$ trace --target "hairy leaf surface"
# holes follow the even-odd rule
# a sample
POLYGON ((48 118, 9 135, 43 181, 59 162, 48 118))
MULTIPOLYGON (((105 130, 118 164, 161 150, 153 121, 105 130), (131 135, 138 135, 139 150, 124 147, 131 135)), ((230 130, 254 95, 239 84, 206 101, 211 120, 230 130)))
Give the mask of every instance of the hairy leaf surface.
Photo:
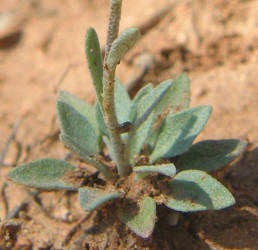
POLYGON ((189 107, 190 99, 190 94, 189 81, 188 77, 186 73, 183 73, 176 77, 176 78, 172 79, 172 83, 168 91, 166 92, 161 101, 157 106, 156 108, 156 112, 160 112, 173 113, 189 107))
POLYGON ((71 106, 82 115, 86 117, 95 130, 96 134, 98 133, 98 128, 97 123, 94 112, 94 108, 87 103, 76 96, 68 92, 64 91, 60 91, 58 94, 57 102, 62 102, 70 105, 71 106))
POLYGON ((107 65, 109 69, 109 70, 113 71, 114 70, 116 66, 128 50, 133 47, 136 42, 140 37, 140 33, 138 29, 136 28, 130 27, 132 28, 128 28, 123 31, 119 35, 114 41, 109 52, 107 60, 107 65))
POLYGON ((152 113, 152 115, 148 117, 148 119, 144 122, 136 129, 132 129, 129 133, 127 142, 126 147, 126 153, 128 154, 129 160, 132 165, 134 165, 134 156, 138 154, 140 152, 143 145, 146 140, 147 137, 151 130, 154 119, 154 115, 152 113))
POLYGON ((160 130, 158 132, 158 136, 156 144, 154 149, 150 157, 152 162, 156 161, 158 158, 167 157, 173 157, 177 155, 181 154, 187 150, 191 146, 192 142, 202 129, 207 121, 209 116, 211 112, 211 106, 195 106, 197 107, 190 108, 177 113, 168 115, 161 126, 160 130))
POLYGON ((134 166, 133 171, 137 173, 142 173, 146 174, 151 173, 158 173, 167 176, 171 177, 175 176, 176 172, 176 170, 175 165, 171 163, 171 164, 152 165, 140 166, 135 167, 134 166))
POLYGON ((98 102, 96 102, 95 107, 95 116, 97 124, 99 130, 102 134, 103 135, 108 136, 108 134, 107 127, 106 127, 102 111, 101 110, 100 106, 98 102))
POLYGON ((68 136, 69 137, 75 141, 81 148, 85 150, 84 154, 85 153, 89 155, 93 155, 97 153, 98 152, 97 147, 97 136, 93 127, 90 123, 87 118, 80 113, 70 105, 61 101, 57 101, 57 115, 60 123, 61 133, 68 136))
POLYGON ((85 50, 88 66, 93 82, 97 96, 99 103, 102 104, 102 100, 103 86, 102 82, 103 74, 101 51, 96 31, 91 27, 89 27, 86 33, 85 40, 85 50))
POLYGON ((135 126, 139 126, 142 122, 146 120, 151 113, 151 112, 155 112, 155 109, 160 102, 161 102, 163 97, 170 87, 171 85, 171 80, 168 80, 161 83, 151 91, 147 94, 142 97, 138 102, 137 107, 137 118, 135 122, 135 126))
POLYGON ((197 169, 210 172, 215 171, 223 167, 241 153, 243 152, 247 144, 245 141, 234 139, 226 139, 222 140, 209 140, 201 141, 191 146, 188 151, 181 155, 176 165, 180 170, 191 169, 197 169))
POLYGON ((77 189, 78 185, 73 182, 71 176, 72 178, 72 173, 75 169, 74 166, 67 162, 56 159, 48 158, 44 158, 32 162, 19 165, 9 171, 8 176, 11 180, 17 183, 27 185, 33 187, 45 189, 77 189))
POLYGON ((137 111, 138 105, 142 98, 151 92, 153 88, 153 85, 150 83, 140 89, 135 96, 132 102, 132 103, 129 116, 129 120, 132 122, 134 122, 137 116, 137 111))
POLYGON ((215 179, 209 175, 205 172, 198 170, 186 170, 177 174, 174 179, 170 181, 169 186, 171 191, 167 198, 167 200, 165 203, 166 206, 177 211, 186 212, 191 212, 205 210, 216 210, 228 207, 234 204, 235 200, 231 193, 220 183, 215 179))
POLYGON ((84 188, 79 188, 78 194, 79 200, 79 202, 81 206, 84 210, 92 210, 103 204, 112 199, 119 198, 121 197, 121 194, 116 192, 107 192, 96 188, 86 187, 82 187, 84 188))
POLYGON ((153 230, 155 225, 156 215, 156 203, 151 197, 147 196, 143 199, 140 209, 138 213, 136 215, 136 211, 132 213, 128 213, 127 211, 119 210, 118 215, 119 219, 124 223, 135 233, 139 236, 143 238, 148 238, 151 234, 153 230))
POLYGON ((115 101, 115 108, 117 117, 120 124, 125 122, 128 121, 129 121, 129 116, 131 105, 131 101, 129 96, 126 90, 121 82, 116 78, 115 81, 114 95, 115 101))

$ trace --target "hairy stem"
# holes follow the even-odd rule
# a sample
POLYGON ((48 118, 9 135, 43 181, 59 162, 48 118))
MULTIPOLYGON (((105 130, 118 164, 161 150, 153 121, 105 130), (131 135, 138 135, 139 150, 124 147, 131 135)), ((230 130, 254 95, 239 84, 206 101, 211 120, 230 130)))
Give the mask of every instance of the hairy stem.
POLYGON ((114 97, 114 80, 113 73, 105 70, 104 72, 104 76, 103 80, 104 84, 105 82, 104 87, 103 106, 107 128, 109 132, 111 144, 112 145, 114 157, 117 165, 118 171, 121 176, 125 176, 129 174, 131 171, 130 165, 126 159, 125 154, 125 147, 123 143, 122 142, 121 136, 118 127, 119 127, 117 119, 115 112, 114 97))
POLYGON ((109 53, 111 46, 113 42, 117 37, 119 30, 119 25, 121 13, 122 0, 110 0, 109 15, 108 25, 107 34, 107 38, 105 48, 105 57, 104 61, 106 62, 107 57, 109 53))
POLYGON ((126 176, 131 172, 131 168, 125 156, 125 147, 122 141, 121 136, 119 130, 119 126, 116 115, 115 111, 114 96, 114 85, 115 71, 116 67, 109 69, 106 62, 111 46, 113 42, 117 37, 118 33, 121 9, 122 0, 111 0, 110 5, 110 12, 108 28, 107 37, 104 65, 103 80, 103 109, 105 120, 109 134, 111 143, 113 150, 115 161, 117 166, 118 172, 121 176, 126 176))

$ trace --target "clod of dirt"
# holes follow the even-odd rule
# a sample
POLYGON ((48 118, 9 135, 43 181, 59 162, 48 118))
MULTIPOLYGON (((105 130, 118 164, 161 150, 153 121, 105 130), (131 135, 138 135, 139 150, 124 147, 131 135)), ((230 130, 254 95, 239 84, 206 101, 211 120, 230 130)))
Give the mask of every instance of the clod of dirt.
POLYGON ((16 243, 18 235, 17 235, 21 228, 21 223, 17 221, 13 220, 9 220, 5 222, 1 225, 0 238, 0 249, 11 249, 16 243))
POLYGON ((17 28, 17 21, 16 23, 14 14, 7 12, 1 13, 0 11, 0 49, 9 49, 17 45, 20 41, 22 37, 23 32, 22 31, 18 26, 17 28))

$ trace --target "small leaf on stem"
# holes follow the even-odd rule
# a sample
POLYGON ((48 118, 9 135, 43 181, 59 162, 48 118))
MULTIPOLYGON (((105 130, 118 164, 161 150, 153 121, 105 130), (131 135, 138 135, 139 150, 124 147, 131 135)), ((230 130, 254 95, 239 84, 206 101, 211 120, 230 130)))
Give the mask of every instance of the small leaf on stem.
POLYGON ((140 37, 140 33, 138 29, 136 28, 130 27, 132 28, 128 28, 121 32, 121 33, 113 42, 107 58, 107 65, 110 71, 114 71, 115 68, 119 62, 128 50, 134 46, 134 45, 140 37))
POLYGON ((101 55, 101 51, 97 34, 93 27, 89 27, 86 33, 85 40, 85 51, 89 70, 91 74, 97 97, 99 103, 102 105, 102 99, 103 87, 102 83, 103 73, 102 59, 101 55))

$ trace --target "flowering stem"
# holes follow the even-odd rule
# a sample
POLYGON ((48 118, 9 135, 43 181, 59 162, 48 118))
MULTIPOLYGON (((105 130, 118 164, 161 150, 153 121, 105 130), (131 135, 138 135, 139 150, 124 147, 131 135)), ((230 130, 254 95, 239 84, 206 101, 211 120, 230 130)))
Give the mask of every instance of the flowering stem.
POLYGON ((110 13, 108 26, 107 37, 106 45, 105 50, 104 67, 103 72, 103 109, 105 120, 109 134, 110 140, 112 147, 115 160, 117 166, 118 172, 121 176, 127 176, 131 171, 131 167, 125 156, 125 147, 122 140, 119 130, 119 126, 115 111, 114 94, 114 83, 116 66, 111 69, 107 66, 107 60, 110 49, 113 42, 117 37, 118 34, 121 11, 122 0, 110 0, 110 13))

